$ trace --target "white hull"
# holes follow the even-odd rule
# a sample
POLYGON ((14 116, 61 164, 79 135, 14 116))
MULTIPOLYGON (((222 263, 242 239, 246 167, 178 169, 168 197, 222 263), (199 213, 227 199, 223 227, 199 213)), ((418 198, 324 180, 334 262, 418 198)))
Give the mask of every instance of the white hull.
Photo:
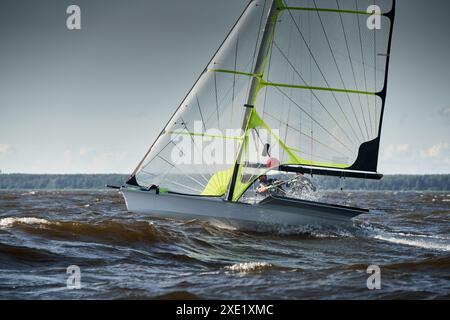
POLYGON ((219 221, 238 228, 256 224, 296 226, 301 225, 327 224, 331 225, 351 223, 352 218, 367 211, 361 209, 344 207, 285 198, 269 198, 257 204, 231 203, 219 198, 199 197, 174 194, 158 194, 154 191, 143 191, 132 188, 122 188, 121 191, 125 199, 128 211, 162 218, 185 219, 198 219, 215 222, 219 221))

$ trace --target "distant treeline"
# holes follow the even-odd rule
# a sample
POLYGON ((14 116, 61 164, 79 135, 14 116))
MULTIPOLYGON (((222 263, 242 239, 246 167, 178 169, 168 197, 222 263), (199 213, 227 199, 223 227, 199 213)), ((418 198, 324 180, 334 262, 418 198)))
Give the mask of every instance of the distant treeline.
POLYGON ((356 179, 343 179, 328 177, 314 177, 313 180, 319 189, 326 190, 333 190, 337 189, 352 190, 385 191, 450 191, 450 175, 386 175, 380 181, 356 179))
POLYGON ((30 174, 0 174, 0 189, 53 189, 51 190, 59 189, 101 189, 105 188, 105 185, 112 185, 121 186, 126 181, 127 177, 126 175, 114 174, 84 174, 62 175, 30 174))
MULTIPOLYGON (((313 177, 314 183, 322 190, 337 190, 341 188, 345 190, 395 191, 450 191, 450 175, 389 175, 384 177, 381 181, 374 181, 355 179, 341 179, 329 177, 321 177, 317 176, 313 177)), ((0 189, 104 189, 106 184, 120 186, 127 180, 127 175, 113 174, 102 174, 94 175, 86 174, 64 175, 43 175, 35 174, 31 175, 23 174, 0 174, 0 189)))

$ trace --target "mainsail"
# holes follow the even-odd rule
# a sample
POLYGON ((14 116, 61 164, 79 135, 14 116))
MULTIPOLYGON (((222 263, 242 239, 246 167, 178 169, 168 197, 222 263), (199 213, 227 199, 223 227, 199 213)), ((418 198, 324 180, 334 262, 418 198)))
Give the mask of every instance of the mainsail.
POLYGON ((133 173, 128 183, 143 186, 157 185, 171 191, 190 195, 227 197, 229 201, 238 201, 251 184, 260 176, 275 168, 287 171, 376 179, 382 177, 377 173, 378 157, 383 115, 385 107, 390 53, 396 0, 255 0, 250 2, 234 27, 149 151, 133 173))

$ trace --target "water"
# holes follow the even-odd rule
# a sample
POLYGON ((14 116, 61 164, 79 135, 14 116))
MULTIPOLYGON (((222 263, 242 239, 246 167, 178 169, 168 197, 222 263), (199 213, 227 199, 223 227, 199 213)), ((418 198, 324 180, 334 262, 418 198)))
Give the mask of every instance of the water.
POLYGON ((376 208, 371 214, 358 217, 349 228, 324 228, 309 226, 294 228, 281 228, 265 233, 230 229, 197 221, 177 221, 149 218, 143 215, 127 213, 122 199, 116 191, 2 191, 0 195, 0 299, 103 299, 156 298, 270 299, 450 299, 450 193, 371 193, 347 192, 325 193, 318 196, 322 201, 376 208), (368 275, 365 271, 369 265, 378 265, 381 269, 381 290, 369 291, 366 285, 368 275), (75 264, 81 268, 81 290, 68 290, 66 268, 75 264))

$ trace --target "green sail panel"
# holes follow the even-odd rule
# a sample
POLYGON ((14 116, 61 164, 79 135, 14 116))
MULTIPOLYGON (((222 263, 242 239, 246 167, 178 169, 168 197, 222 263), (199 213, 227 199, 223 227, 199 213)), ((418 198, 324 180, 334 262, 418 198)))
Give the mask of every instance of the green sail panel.
POLYGON ((276 24, 262 72, 253 76, 258 78, 259 86, 245 136, 244 151, 238 161, 237 178, 231 199, 236 202, 256 179, 273 168, 265 164, 266 158, 254 164, 248 158, 250 150, 261 150, 261 145, 269 145, 276 155, 268 155, 285 168, 291 165, 310 166, 333 170, 352 170, 364 172, 376 172, 382 121, 386 95, 386 86, 393 26, 394 1, 314 1, 296 0, 284 1, 278 0, 277 5, 278 9, 274 17, 276 24), (271 131, 270 139, 266 141, 251 139, 253 133, 268 127, 271 131), (368 23, 376 18, 379 22, 378 28, 369 28, 368 23))

